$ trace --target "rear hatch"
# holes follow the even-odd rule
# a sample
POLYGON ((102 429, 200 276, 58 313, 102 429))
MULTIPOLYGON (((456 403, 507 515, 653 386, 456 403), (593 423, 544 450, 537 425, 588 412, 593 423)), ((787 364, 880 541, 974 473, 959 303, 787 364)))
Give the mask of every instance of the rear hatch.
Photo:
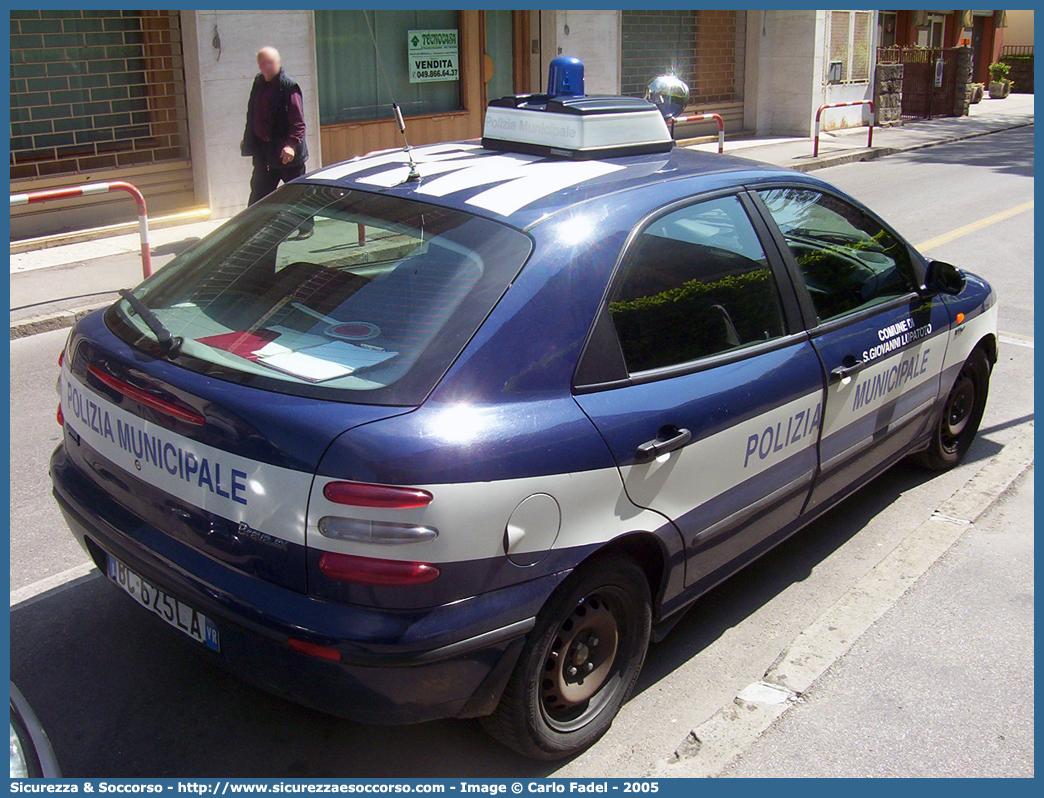
POLYGON ((301 592, 307 591, 304 521, 310 487, 319 460, 329 443, 345 429, 408 410, 404 408, 341 404, 229 386, 170 364, 134 353, 105 330, 99 314, 78 326, 63 362, 61 391, 67 453, 84 474, 119 504, 149 525, 233 568, 301 592))
POLYGON ((410 411, 422 402, 509 285, 530 251, 529 239, 517 231, 471 215, 401 199, 308 183, 288 185, 216 231, 104 312, 93 314, 75 326, 62 361, 61 403, 68 454, 84 475, 137 518, 228 566, 297 591, 307 592, 306 513, 312 480, 327 448, 338 435, 356 426, 410 411))

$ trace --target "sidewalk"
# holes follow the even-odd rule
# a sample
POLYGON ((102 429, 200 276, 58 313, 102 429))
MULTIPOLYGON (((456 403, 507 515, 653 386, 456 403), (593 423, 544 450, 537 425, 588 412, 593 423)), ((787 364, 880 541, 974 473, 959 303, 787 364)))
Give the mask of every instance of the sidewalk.
POLYGON ((1033 553, 1034 486, 1032 468, 908 591, 813 687, 754 744, 718 775, 733 777, 1034 777, 1034 582, 1033 553))
MULTIPOLYGON (((137 234, 131 234, 11 255, 11 339, 71 326, 81 315, 114 302, 117 290, 141 282, 141 266, 137 234)), ((1032 124, 1034 118, 1033 95, 1014 94, 1003 100, 985 100, 971 107, 970 116, 910 123, 900 127, 875 129, 873 148, 866 148, 866 127, 821 134, 820 157, 813 158, 810 138, 767 138, 726 141, 725 153, 803 171, 807 171, 950 142, 1032 124)), ((157 269, 226 220, 218 219, 166 228, 152 232, 153 268, 157 269)), ((692 149, 716 152, 717 143, 694 145, 692 149)))
MULTIPOLYGON (((117 289, 136 286, 143 279, 139 236, 134 233, 10 255, 11 339, 71 326, 76 320, 92 310, 115 302, 117 289)), ((150 231, 153 270, 158 270, 179 253, 222 224, 225 219, 193 223, 150 231)))
MULTIPOLYGON (((864 161, 887 155, 960 140, 1031 124, 1034 120, 1033 94, 1013 94, 1003 100, 991 100, 987 98, 972 106, 968 117, 952 117, 912 122, 896 127, 874 129, 873 148, 867 148, 867 127, 862 127, 821 133, 818 159, 812 157, 813 143, 811 138, 792 138, 778 137, 743 139, 725 143, 725 153, 806 172, 856 161, 864 161)), ((717 143, 693 145, 691 149, 713 153, 717 151, 717 143)))

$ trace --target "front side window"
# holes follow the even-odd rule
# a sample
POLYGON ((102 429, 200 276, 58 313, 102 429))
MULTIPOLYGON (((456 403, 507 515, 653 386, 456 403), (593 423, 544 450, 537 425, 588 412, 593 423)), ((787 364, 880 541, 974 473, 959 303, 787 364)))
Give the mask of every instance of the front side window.
POLYGON ((759 192, 794 256, 821 323, 905 295, 914 290, 915 284, 908 251, 904 244, 881 225, 862 211, 832 195, 805 188, 781 188, 759 192))
POLYGON ((757 235, 738 198, 730 196, 695 204, 656 219, 639 235, 625 261, 609 306, 629 373, 681 364, 776 338, 784 334, 784 323, 777 285, 757 235))
MULTIPOLYGON (((407 200, 316 184, 291 184, 245 211, 139 286, 134 292, 173 335, 183 340, 176 363, 213 376, 278 391, 371 403, 418 404, 467 342, 527 259, 531 241, 522 233, 470 214, 407 200)), ((125 299, 118 302, 105 317, 117 334, 139 348, 156 349, 156 336, 125 299)))

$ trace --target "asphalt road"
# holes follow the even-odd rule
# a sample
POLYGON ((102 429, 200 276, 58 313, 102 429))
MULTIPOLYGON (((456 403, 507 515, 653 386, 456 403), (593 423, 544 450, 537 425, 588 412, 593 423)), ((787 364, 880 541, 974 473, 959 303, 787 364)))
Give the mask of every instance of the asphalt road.
MULTIPOLYGON (((962 467, 934 477, 902 463, 855 497, 698 602, 664 642, 652 648, 636 692, 606 737, 585 754, 557 766, 525 761, 488 740, 475 722, 446 721, 399 729, 368 728, 302 709, 246 686, 201 661, 193 647, 98 578, 82 579, 11 608, 11 672, 48 730, 65 773, 80 776, 326 776, 441 776, 640 775, 680 745, 687 731, 764 673, 782 649, 1007 443, 1033 432, 1032 293, 1033 217, 1027 211, 928 252, 983 275, 999 288, 1001 328, 1020 343, 1003 345, 980 435, 962 467)), ((1032 127, 817 173, 868 203, 917 244, 1033 199, 1032 127)), ((60 431, 54 419, 56 362, 65 331, 12 341, 11 578, 13 591, 86 562, 85 555, 73 544, 50 497, 45 465, 60 431)), ((960 611, 936 617, 932 602, 916 602, 919 582, 896 609, 915 628, 931 614, 938 639, 968 641, 953 654, 978 660, 982 679, 994 678, 981 647, 1006 644, 1007 628, 967 635, 960 611)), ((856 731, 843 725, 821 744, 841 748, 862 744, 856 731)), ((917 674, 916 658, 890 662, 896 680, 917 674)), ((1027 586, 997 584, 998 593, 1026 592, 1027 586)), ((984 568, 980 578, 992 579, 997 571, 984 568)))

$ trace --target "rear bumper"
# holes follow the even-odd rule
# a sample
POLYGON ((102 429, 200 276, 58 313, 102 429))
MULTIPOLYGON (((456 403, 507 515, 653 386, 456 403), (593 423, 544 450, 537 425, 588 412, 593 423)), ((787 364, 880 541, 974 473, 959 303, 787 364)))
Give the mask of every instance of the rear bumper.
POLYGON ((565 574, 555 574, 443 606, 420 610, 387 610, 327 601, 299 593, 236 571, 175 540, 121 507, 84 475, 60 445, 50 458, 54 495, 72 531, 104 574, 106 554, 113 556, 145 579, 208 615, 219 626, 221 653, 199 648, 240 677, 268 691, 324 712, 374 724, 403 724, 440 718, 479 716, 493 711, 538 610, 565 574), (318 659, 289 649, 286 641, 291 637, 340 650, 341 662, 318 659))

